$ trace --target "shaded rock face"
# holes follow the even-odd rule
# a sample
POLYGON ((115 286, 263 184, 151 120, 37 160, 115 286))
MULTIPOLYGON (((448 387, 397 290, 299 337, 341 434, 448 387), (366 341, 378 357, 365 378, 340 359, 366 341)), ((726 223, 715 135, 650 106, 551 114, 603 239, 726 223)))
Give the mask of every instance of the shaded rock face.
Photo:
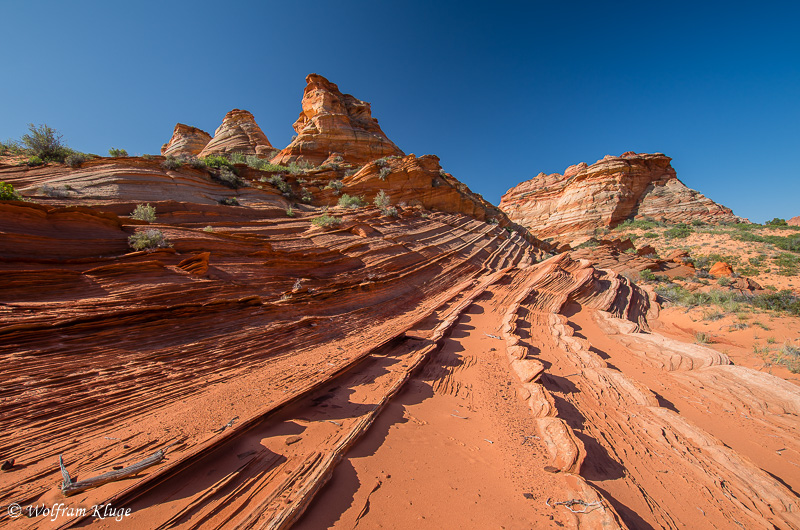
POLYGON ((225 154, 236 152, 251 155, 266 156, 275 151, 268 139, 256 122, 252 114, 246 110, 234 109, 226 114, 221 125, 216 130, 213 138, 198 155, 201 156, 225 154))
POLYGON ((351 95, 341 93, 336 85, 318 74, 311 74, 306 77, 307 84, 302 101, 302 112, 293 126, 298 136, 272 161, 282 164, 302 160, 318 165, 324 162, 331 153, 340 153, 344 161, 356 164, 362 164, 379 158, 404 154, 382 131, 376 119, 372 117, 370 104, 357 99, 351 95))
POLYGON ((212 139, 211 135, 201 129, 183 124, 177 123, 172 136, 168 143, 164 144, 161 148, 161 154, 164 156, 197 156, 206 146, 212 139))
POLYGON ((502 198, 500 206, 512 220, 528 228, 539 238, 552 238, 560 243, 575 243, 585 241, 599 228, 615 226, 627 219, 639 219, 648 217, 673 223, 700 220, 707 223, 742 222, 730 209, 715 203, 700 193, 685 186, 677 177, 668 157, 662 154, 639 154, 628 152, 618 157, 608 156, 590 166, 584 163, 568 167, 563 174, 539 175, 509 190, 502 198))

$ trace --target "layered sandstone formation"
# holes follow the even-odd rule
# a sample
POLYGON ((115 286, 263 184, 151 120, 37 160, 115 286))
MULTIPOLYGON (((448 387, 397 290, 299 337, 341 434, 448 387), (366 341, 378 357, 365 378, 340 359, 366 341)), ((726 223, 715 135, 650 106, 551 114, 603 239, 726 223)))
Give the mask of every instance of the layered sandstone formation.
MULTIPOLYGON (((326 230, 311 223, 323 210, 319 206, 297 204, 240 167, 250 186, 234 190, 187 165, 167 172, 156 160, 94 159, 77 168, 0 166, 0 177, 34 201, 0 203, 0 267, 5 283, 0 325, 3 394, 0 398, 0 460, 8 461, 0 488, 0 503, 126 506, 133 515, 113 524, 122 528, 194 525, 220 527, 373 527, 417 524, 407 515, 412 504, 434 527, 502 525, 511 528, 606 528, 707 527, 797 528, 800 472, 786 462, 800 451, 800 390, 783 379, 731 364, 725 353, 647 332, 657 312, 655 296, 612 271, 614 258, 639 271, 649 258, 624 252, 548 258, 521 233, 484 221, 494 213, 428 157, 407 156, 369 165, 346 179, 342 189, 370 197, 379 190, 421 206, 398 206, 399 216, 382 215, 375 206, 327 211, 342 221, 326 230), (81 481, 159 454, 167 453, 142 473, 63 497, 59 455, 67 471, 81 481), (146 229, 161 231, 172 246, 152 251, 131 251, 127 237, 146 229), (155 205, 157 220, 151 224, 128 217, 136 203, 155 205), (60 197, 40 193, 45 185, 69 192, 60 197), (240 206, 222 206, 218 200, 232 196, 240 206)), ((11 529, 45 524, 41 519, 4 520, 11 529)), ((60 527, 89 523, 73 512, 57 520, 60 527)))
POLYGON ((697 220, 709 223, 741 222, 730 209, 715 203, 697 191, 687 188, 677 177, 668 157, 662 154, 639 154, 628 152, 618 157, 608 156, 590 166, 584 163, 568 167, 563 174, 540 175, 509 190, 502 198, 500 206, 512 220, 530 229, 538 238, 551 238, 560 243, 579 243, 591 237, 596 229, 613 227, 628 219, 652 218, 670 223, 689 222, 697 220))
POLYGON ((213 138, 198 155, 202 157, 233 153, 241 153, 247 155, 256 155, 265 157, 274 151, 267 137, 256 122, 252 113, 245 110, 234 109, 226 114, 221 125, 216 130, 213 138))
POLYGON ((206 146, 211 141, 212 137, 206 132, 198 128, 179 123, 176 125, 172 136, 168 143, 164 144, 161 148, 161 154, 164 156, 197 156, 206 146))
POLYGON ((357 99, 351 95, 341 93, 336 85, 318 74, 311 74, 306 77, 307 84, 302 101, 302 112, 293 126, 297 134, 290 144, 272 161, 282 164, 300 160, 317 165, 322 164, 333 153, 338 153, 344 161, 358 165, 387 156, 402 156, 403 152, 383 134, 376 118, 372 117, 370 104, 357 99))

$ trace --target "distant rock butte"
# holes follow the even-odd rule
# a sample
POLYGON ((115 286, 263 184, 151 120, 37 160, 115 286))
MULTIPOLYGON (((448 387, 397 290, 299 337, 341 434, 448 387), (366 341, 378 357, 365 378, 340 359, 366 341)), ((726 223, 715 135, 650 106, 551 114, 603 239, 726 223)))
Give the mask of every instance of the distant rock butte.
POLYGON ((551 238, 559 243, 580 243, 593 235, 595 229, 612 227, 628 219, 641 219, 647 217, 674 223, 698 220, 708 223, 739 222, 743 221, 729 209, 714 202, 700 193, 685 186, 677 177, 668 157, 663 154, 639 154, 627 152, 620 156, 607 156, 590 166, 584 163, 568 167, 563 174, 539 175, 512 188, 502 198, 500 206, 512 220, 528 228, 538 238, 551 238))
POLYGON ((283 164, 299 160, 318 165, 325 161, 331 153, 340 153, 344 161, 358 165, 387 156, 400 156, 404 154, 382 131, 376 119, 372 117, 370 104, 357 99, 351 95, 341 93, 336 85, 318 74, 311 74, 306 77, 307 84, 302 101, 302 112, 293 126, 298 135, 293 140, 272 162, 283 164))
POLYGON ((172 136, 168 143, 164 144, 161 148, 161 154, 164 156, 197 156, 206 146, 210 142, 212 138, 210 134, 198 128, 179 123, 176 125, 172 136))
POLYGON ((800 216, 796 216, 788 220, 788 225, 793 226, 800 226, 800 216))
POLYGON ((213 138, 198 155, 201 157, 238 152, 248 155, 256 155, 265 157, 275 150, 270 143, 268 139, 256 122, 252 114, 246 110, 234 109, 226 114, 221 125, 216 130, 213 138))

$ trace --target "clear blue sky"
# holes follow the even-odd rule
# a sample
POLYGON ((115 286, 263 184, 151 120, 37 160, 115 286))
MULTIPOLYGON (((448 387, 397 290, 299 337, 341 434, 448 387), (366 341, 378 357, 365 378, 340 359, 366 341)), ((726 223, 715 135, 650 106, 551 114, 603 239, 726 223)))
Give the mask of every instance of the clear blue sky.
POLYGON ((343 91, 370 102, 386 134, 407 153, 439 155, 444 168, 495 204, 507 189, 541 172, 561 172, 569 165, 627 151, 667 153, 683 182, 753 221, 800 215, 800 42, 798 3, 670 3, 556 2, 303 1, 299 2, 109 2, 3 1, 1 42, 3 79, 0 83, 0 139, 20 138, 29 122, 45 123, 61 131, 70 147, 104 155, 112 145, 136 153, 157 153, 178 121, 213 131, 232 107, 250 110, 275 147, 288 145, 299 112, 305 74, 316 72, 337 83, 343 91))

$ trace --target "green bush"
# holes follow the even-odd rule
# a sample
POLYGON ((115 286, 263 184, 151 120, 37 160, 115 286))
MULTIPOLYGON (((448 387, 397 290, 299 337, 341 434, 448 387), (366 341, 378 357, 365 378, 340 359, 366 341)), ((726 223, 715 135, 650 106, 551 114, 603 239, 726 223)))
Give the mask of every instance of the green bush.
POLYGON ((247 156, 242 153, 236 152, 232 153, 230 153, 229 157, 230 161, 234 164, 246 164, 247 162, 247 156))
POLYGON ((276 188, 283 194, 291 194, 291 187, 288 183, 284 181, 281 175, 271 175, 267 181, 276 188))
POLYGON ((723 276, 718 279, 717 283, 721 286, 730 286, 731 282, 730 278, 723 276))
POLYGON ((211 155, 204 158, 203 160, 206 166, 212 168, 228 167, 233 166, 229 159, 223 156, 219 155, 211 155))
POLYGON ((757 294, 744 294, 731 290, 713 290, 707 293, 695 291, 691 292, 676 284, 669 284, 656 287, 656 291, 662 299, 671 303, 685 307, 692 307, 714 305, 721 307, 730 312, 739 312, 745 307, 752 307, 800 316, 800 298, 796 296, 789 290, 757 294))
POLYGON ((289 217, 295 217, 295 213, 292 207, 291 206, 286 209, 286 215, 289 217))
POLYGON ((302 202, 309 203, 313 200, 313 196, 309 190, 302 186, 300 194, 300 198, 302 202))
POLYGON ((44 164, 44 161, 38 156, 35 155, 30 157, 27 163, 28 166, 32 167, 39 166, 44 164))
POLYGON ((172 245, 160 230, 154 229, 148 229, 146 230, 138 231, 129 237, 128 241, 131 248, 137 251, 171 247, 172 245))
POLYGON ((290 172, 288 167, 270 163, 268 160, 262 159, 254 155, 250 155, 245 158, 245 163, 250 167, 257 170, 271 172, 290 172))
POLYGON ((128 155, 127 151, 124 149, 118 149, 113 147, 108 150, 108 152, 110 157, 127 157, 128 155))
POLYGON ((666 225, 662 222, 657 221, 650 219, 628 219, 615 227, 614 230, 642 229, 646 230, 651 229, 657 227, 662 227, 666 225))
POLYGON ((664 234, 667 238, 686 238, 694 232, 691 227, 683 223, 679 223, 679 224, 665 231, 664 234))
POLYGON ((182 157, 182 162, 196 169, 204 169, 207 167, 204 160, 193 156, 182 157))
POLYGON ((40 189, 41 193, 50 197, 57 198, 65 198, 70 196, 69 191, 64 187, 55 187, 45 184, 40 189))
POLYGON ((387 179, 388 175, 392 173, 392 169, 388 167, 383 167, 379 172, 379 178, 384 181, 387 179))
POLYGON ((393 206, 389 206, 391 207, 381 208, 380 211, 381 211, 383 215, 390 217, 395 217, 399 216, 397 208, 393 206))
POLYGON ((780 218, 775 217, 770 221, 768 221, 764 224, 767 226, 788 226, 787 220, 780 218))
POLYGON ((14 189, 13 185, 7 183, 3 181, 0 181, 0 200, 12 200, 19 201, 23 200, 22 196, 14 189))
POLYGON ((288 166, 288 171, 292 174, 296 174, 303 173, 309 170, 314 168, 313 164, 306 162, 291 162, 288 166))
POLYGON ((312 224, 324 228, 333 228, 339 226, 343 220, 341 218, 337 218, 326 213, 322 215, 317 217, 312 220, 312 224))
POLYGON ((324 189, 333 189, 335 194, 337 194, 340 192, 344 185, 342 181, 340 180, 332 180, 326 185, 324 189))
POLYGON ((639 274, 641 279, 645 281, 653 281, 656 279, 655 275, 652 271, 648 269, 643 269, 639 274))
POLYGON ((362 197, 356 196, 351 196, 347 194, 343 194, 339 199, 338 206, 353 209, 361 207, 367 204, 362 197))
POLYGON ((695 342, 701 344, 705 344, 712 343, 713 341, 711 336, 710 335, 703 332, 697 332, 695 335, 695 342))
POLYGON ((219 204, 229 206, 239 206, 240 204, 236 198, 230 197, 232 198, 225 198, 218 200, 219 204))
POLYGON ((22 136, 21 142, 30 154, 39 158, 45 161, 53 161, 62 162, 72 151, 62 143, 63 136, 53 129, 44 124, 40 124, 38 127, 33 124, 28 124, 29 133, 22 136))
POLYGON ((149 204, 141 204, 137 205, 131 215, 131 218, 144 221, 151 222, 156 222, 156 208, 152 206, 148 203, 149 204))

